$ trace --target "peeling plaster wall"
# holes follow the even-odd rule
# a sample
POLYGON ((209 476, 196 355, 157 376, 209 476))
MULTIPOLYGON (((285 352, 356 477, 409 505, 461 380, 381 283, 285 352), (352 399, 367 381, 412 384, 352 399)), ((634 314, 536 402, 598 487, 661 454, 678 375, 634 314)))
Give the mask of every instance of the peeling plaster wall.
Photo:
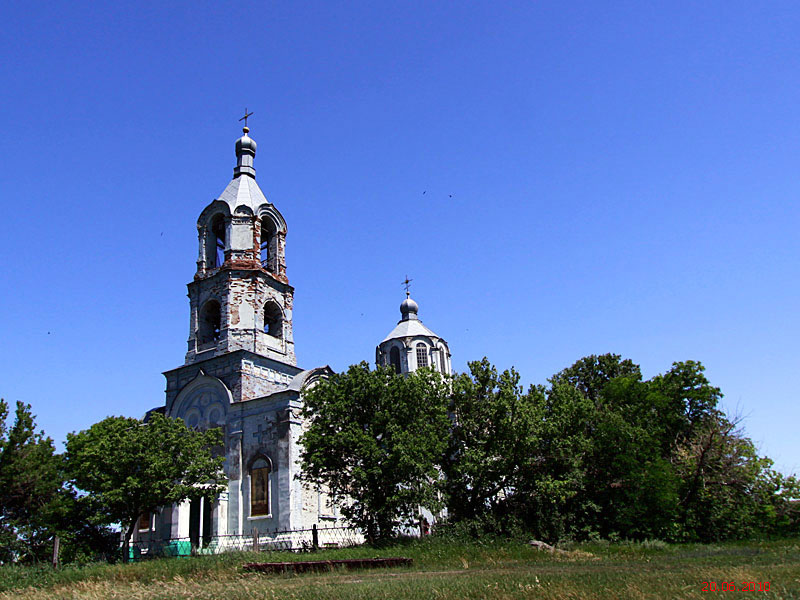
POLYGON ((190 333, 187 345, 186 364, 242 349, 266 356, 292 365, 296 364, 293 336, 293 287, 278 281, 264 270, 221 269, 210 277, 193 281, 188 286, 188 294, 190 301, 190 333), (219 340, 201 347, 197 339, 199 324, 198 320, 201 309, 210 299, 220 302, 221 321, 219 340), (281 337, 269 336, 265 331, 264 307, 270 300, 279 306, 282 314, 281 337))
POLYGON ((234 403, 262 397, 284 390, 295 375, 301 372, 300 368, 243 350, 240 350, 164 372, 167 381, 166 404, 169 409, 180 391, 188 384, 197 377, 201 370, 206 374, 220 379, 231 392, 234 403))
MULTIPOLYGON (((270 531, 307 528, 320 521, 318 494, 295 477, 299 470, 299 450, 298 441, 302 431, 299 415, 300 403, 297 393, 287 391, 275 398, 265 398, 244 403, 231 413, 230 429, 242 433, 230 437, 226 450, 226 472, 229 479, 229 491, 227 528, 229 532, 250 535, 255 531, 264 534, 270 531), (250 482, 248 472, 249 465, 259 456, 268 457, 272 466, 270 477, 270 515, 251 517, 249 513, 250 501, 250 482), (242 471, 237 467, 241 457, 242 471)), ((329 523, 334 519, 326 518, 329 523)))
MULTIPOLYGON (((186 365, 165 373, 167 380, 167 414, 192 421, 193 426, 206 427, 220 425, 217 409, 220 400, 228 403, 224 416, 224 471, 228 481, 228 488, 215 505, 213 516, 216 534, 252 535, 255 530, 261 535, 277 529, 308 528, 318 523, 337 524, 337 519, 327 510, 320 511, 319 492, 294 477, 300 470, 300 438, 303 428, 300 416, 301 399, 299 392, 287 389, 291 379, 301 371, 298 367, 281 363, 247 351, 237 351, 204 361, 186 365), (258 455, 268 457, 272 466, 270 477, 270 515, 250 517, 250 492, 249 467, 258 455)), ((188 504, 169 510, 162 526, 172 537, 188 534, 188 504)))

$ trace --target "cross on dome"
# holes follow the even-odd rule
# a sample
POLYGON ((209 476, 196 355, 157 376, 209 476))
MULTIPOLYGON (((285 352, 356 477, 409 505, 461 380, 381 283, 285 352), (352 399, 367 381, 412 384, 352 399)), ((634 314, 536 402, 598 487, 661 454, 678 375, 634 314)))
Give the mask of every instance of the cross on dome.
POLYGON ((402 284, 405 288, 407 297, 408 299, 410 296, 410 282, 414 280, 413 279, 409 279, 407 275, 406 274, 406 278, 402 284))
POLYGON ((244 121, 244 125, 243 129, 244 133, 250 132, 247 123, 247 119, 255 113, 251 112, 248 113, 248 112, 247 108, 245 108, 245 113, 243 117, 238 120, 240 121, 244 121))

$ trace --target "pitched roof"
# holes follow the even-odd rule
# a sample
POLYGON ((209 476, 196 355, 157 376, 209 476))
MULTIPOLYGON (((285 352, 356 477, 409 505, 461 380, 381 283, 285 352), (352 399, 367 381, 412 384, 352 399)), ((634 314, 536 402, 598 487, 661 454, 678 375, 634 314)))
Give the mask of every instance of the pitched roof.
POLYGON ((253 177, 242 175, 232 179, 218 198, 221 201, 226 202, 229 206, 232 213, 239 206, 244 205, 250 207, 255 214, 261 205, 268 203, 267 199, 253 177))
POLYGON ((389 334, 381 343, 393 339, 418 336, 425 336, 439 339, 439 336, 423 325, 421 321, 417 319, 409 319, 405 320, 401 320, 389 334))

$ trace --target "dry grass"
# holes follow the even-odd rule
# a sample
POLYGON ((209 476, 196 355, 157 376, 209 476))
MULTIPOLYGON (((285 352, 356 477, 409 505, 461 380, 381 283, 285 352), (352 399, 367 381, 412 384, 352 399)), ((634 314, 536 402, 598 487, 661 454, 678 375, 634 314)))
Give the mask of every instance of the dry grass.
MULTIPOLYGON (((409 569, 353 572, 337 571, 325 574, 270 576, 243 572, 239 566, 254 557, 164 559, 143 564, 93 567, 66 580, 0 592, 0 599, 105 599, 109 598, 158 599, 324 599, 399 598, 440 599, 595 598, 599 599, 704 598, 735 595, 740 598, 800 598, 800 547, 796 541, 744 544, 646 547, 640 544, 582 546, 564 554, 535 551, 523 545, 469 546, 428 541, 410 546, 382 550, 360 549, 349 552, 377 556, 405 555, 414 557, 415 565, 409 569), (770 582, 771 592, 702 592, 703 581, 770 582)), ((285 556, 260 558, 284 560, 285 556)), ((346 557, 342 550, 336 557, 346 557)))

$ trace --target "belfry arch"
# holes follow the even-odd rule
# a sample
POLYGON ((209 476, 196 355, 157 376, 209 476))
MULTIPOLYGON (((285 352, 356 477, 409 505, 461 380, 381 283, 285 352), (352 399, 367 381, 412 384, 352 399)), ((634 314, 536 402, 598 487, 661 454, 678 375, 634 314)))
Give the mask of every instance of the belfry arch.
POLYGON ((198 316, 197 341, 199 346, 205 346, 216 343, 221 337, 222 324, 221 307, 219 302, 214 298, 205 302, 202 307, 198 316))

